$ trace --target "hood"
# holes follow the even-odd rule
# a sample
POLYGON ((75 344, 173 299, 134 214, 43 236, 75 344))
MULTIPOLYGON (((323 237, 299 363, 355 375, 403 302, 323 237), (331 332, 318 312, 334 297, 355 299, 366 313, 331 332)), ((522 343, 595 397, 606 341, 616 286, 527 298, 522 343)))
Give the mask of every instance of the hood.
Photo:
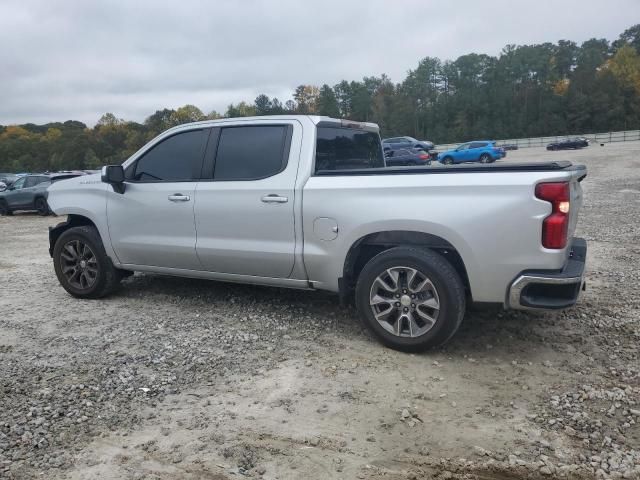
POLYGON ((91 186, 95 187, 96 184, 101 184, 101 173, 86 175, 82 175, 64 179, 54 180, 48 188, 49 192, 72 189, 83 188, 87 186, 91 186))

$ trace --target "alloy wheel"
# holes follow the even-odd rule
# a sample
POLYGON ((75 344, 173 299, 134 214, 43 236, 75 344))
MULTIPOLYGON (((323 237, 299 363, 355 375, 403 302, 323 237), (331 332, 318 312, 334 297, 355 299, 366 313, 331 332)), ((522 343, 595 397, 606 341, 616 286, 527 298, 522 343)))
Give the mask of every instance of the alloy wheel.
POLYGON ((61 270, 68 283, 73 287, 80 290, 86 290, 92 287, 98 279, 99 267, 96 256, 88 244, 80 240, 71 240, 65 244, 60 254, 60 260, 61 270))
POLYGON ((395 336, 404 337, 418 337, 425 334, 436 324, 440 311, 440 300, 435 286, 428 276, 416 269, 402 266, 390 268, 381 273, 373 282, 370 292, 370 306, 375 318, 384 329, 395 336))

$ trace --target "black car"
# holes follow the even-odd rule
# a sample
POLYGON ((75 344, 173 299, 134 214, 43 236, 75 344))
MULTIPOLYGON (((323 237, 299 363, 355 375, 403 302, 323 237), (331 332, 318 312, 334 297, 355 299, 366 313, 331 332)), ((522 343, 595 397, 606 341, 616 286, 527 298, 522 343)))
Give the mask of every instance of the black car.
POLYGON ((502 148, 506 151, 509 151, 518 150, 519 148, 517 144, 504 144, 500 145, 496 145, 502 148))
POLYGON ((583 137, 578 137, 574 138, 570 138, 556 142, 551 143, 547 145, 546 150, 556 150, 577 149, 589 146, 589 140, 583 137))
POLYGON ((431 165, 431 157, 429 153, 419 149, 400 149, 398 150, 389 150, 385 151, 385 162, 387 167, 395 166, 418 165, 431 165))
POLYGON ((36 211, 41 215, 48 215, 50 211, 47 201, 48 194, 47 189, 52 182, 79 176, 79 173, 56 173, 52 174, 33 174, 22 176, 16 180, 5 190, 0 193, 0 215, 12 215, 14 211, 21 210, 36 211))

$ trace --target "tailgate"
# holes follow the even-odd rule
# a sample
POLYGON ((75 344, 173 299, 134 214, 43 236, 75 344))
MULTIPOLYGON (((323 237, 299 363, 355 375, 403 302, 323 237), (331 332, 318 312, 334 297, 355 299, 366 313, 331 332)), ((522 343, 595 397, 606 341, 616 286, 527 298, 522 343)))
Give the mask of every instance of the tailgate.
POLYGON ((571 239, 574 235, 578 219, 580 209, 581 209, 583 201, 583 194, 581 184, 580 182, 586 177, 587 171, 585 166, 581 165, 573 166, 570 182, 571 184, 570 193, 571 191, 570 206, 570 215, 568 231, 568 238, 571 239))

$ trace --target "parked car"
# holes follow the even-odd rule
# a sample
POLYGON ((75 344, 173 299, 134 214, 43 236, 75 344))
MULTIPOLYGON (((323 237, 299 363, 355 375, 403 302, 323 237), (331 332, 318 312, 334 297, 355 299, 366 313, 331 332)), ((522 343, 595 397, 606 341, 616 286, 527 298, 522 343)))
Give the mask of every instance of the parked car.
POLYGON ((385 151, 389 150, 408 149, 419 149, 427 151, 434 149, 434 144, 429 141, 419 141, 412 137, 404 136, 402 137, 396 137, 384 139, 382 141, 383 147, 385 151))
POLYGON ((424 165, 431 165, 431 156, 423 150, 413 149, 400 149, 398 150, 387 150, 385 153, 385 162, 388 167, 393 166, 424 165))
POLYGON ((506 151, 502 148, 496 146, 494 141, 473 141, 462 144, 455 149, 443 152, 438 155, 438 161, 444 164, 452 164, 470 162, 492 163, 499 159, 506 157, 506 151))
POLYGON ((65 173, 57 174, 37 174, 25 175, 18 178, 4 191, 0 193, 0 215, 12 215, 14 211, 21 210, 35 210, 41 215, 46 215, 50 213, 47 201, 48 194, 47 189, 51 184, 60 180, 72 178, 79 176, 79 174, 65 173))
POLYGON ((546 148, 548 150, 556 150, 577 149, 589 146, 589 140, 583 137, 577 137, 575 138, 570 138, 556 142, 549 143, 546 148))
POLYGON ((15 174, 7 173, 0 173, 0 192, 4 191, 18 178, 15 174))
POLYGON ((575 304, 583 282, 586 242, 573 236, 582 200, 580 182, 586 175, 586 168, 563 161, 432 168, 386 168, 377 125, 315 116, 295 115, 213 120, 175 127, 161 134, 120 165, 104 166, 102 173, 51 184, 48 204, 57 215, 67 215, 67 221, 49 230, 50 251, 58 280, 66 291, 78 298, 100 298, 114 291, 120 279, 136 271, 215 280, 337 292, 342 302, 354 301, 366 325, 388 346, 407 351, 420 350, 444 343, 453 336, 463 320, 466 302, 490 302, 514 309, 557 309, 575 304))
POLYGON ((497 146, 502 148, 506 151, 511 151, 518 150, 519 148, 517 144, 502 144, 497 146))

